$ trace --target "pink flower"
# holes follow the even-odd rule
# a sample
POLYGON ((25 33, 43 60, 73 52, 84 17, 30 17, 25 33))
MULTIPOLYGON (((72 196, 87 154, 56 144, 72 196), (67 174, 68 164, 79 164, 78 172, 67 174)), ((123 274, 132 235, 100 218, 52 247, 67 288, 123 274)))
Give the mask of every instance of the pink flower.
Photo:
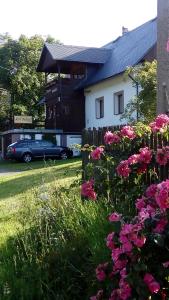
POLYGON ((101 155, 104 151, 105 150, 101 147, 97 147, 96 149, 91 152, 91 156, 93 160, 99 160, 101 157, 101 155))
POLYGON ((151 122, 149 125, 152 131, 152 132, 156 132, 159 131, 159 128, 157 127, 156 122, 151 122))
POLYGON ((114 290, 113 290, 109 299, 110 300, 120 300, 121 299, 119 295, 120 291, 120 289, 116 289, 114 290))
POLYGON ((142 248, 144 245, 146 241, 146 237, 144 236, 139 237, 137 236, 133 241, 134 245, 138 247, 138 248, 142 248))
POLYGON ((114 261, 114 265, 113 270, 114 272, 124 269, 124 266, 125 268, 127 264, 127 260, 125 259, 120 260, 122 259, 120 259, 116 259, 118 260, 114 261))
POLYGON ((168 161, 169 155, 169 151, 168 147, 163 147, 162 149, 158 149, 157 152, 156 160, 159 165, 166 165, 168 161))
POLYGON ((127 300, 131 295, 132 290, 130 286, 126 281, 125 279, 121 278, 119 283, 120 291, 120 299, 125 300, 127 300))
POLYGON ((121 248, 115 248, 114 250, 113 248, 112 254, 112 258, 114 262, 115 263, 118 259, 119 261, 120 256, 123 252, 121 248))
POLYGON ((169 222, 165 219, 162 219, 158 222, 157 222, 156 226, 153 230, 153 232, 158 233, 162 233, 165 229, 165 228, 168 223, 169 222))
POLYGON ((139 154, 135 154, 131 156, 128 158, 128 161, 129 165, 135 164, 139 162, 139 159, 140 155, 139 154))
POLYGON ((117 134, 110 132, 112 131, 107 131, 105 134, 104 138, 105 144, 119 143, 121 139, 120 138, 117 134))
POLYGON ((156 203, 157 203, 160 208, 160 209, 165 211, 168 207, 169 209, 169 180, 167 180, 157 185, 157 192, 155 196, 156 203))
POLYGON ((145 202, 145 198, 143 197, 139 199, 137 199, 136 206, 137 209, 140 210, 143 208, 145 208, 146 204, 145 202))
POLYGON ((155 196, 157 189, 157 184, 151 184, 146 190, 146 196, 150 198, 153 198, 155 196))
POLYGON ((109 221, 111 222, 115 222, 120 221, 121 217, 121 215, 115 212, 113 213, 109 216, 109 221))
POLYGON ((97 293, 97 295, 95 296, 90 297, 90 300, 98 300, 102 299, 103 295, 103 290, 99 290, 97 293))
POLYGON ((169 266, 169 261, 163 263, 164 268, 168 268, 169 266))
POLYGON ((139 161, 140 163, 149 164, 152 158, 152 151, 148 149, 150 148, 146 147, 145 148, 141 148, 140 151, 139 161))
POLYGON ((164 127, 168 125, 169 123, 169 117, 165 114, 160 114, 160 116, 159 114, 155 120, 156 124, 156 125, 159 129, 164 127))
POLYGON ((124 126, 121 130, 121 135, 124 137, 126 137, 130 139, 131 140, 135 138, 136 136, 135 132, 134 131, 133 127, 129 126, 124 126))
POLYGON ((119 176, 126 177, 128 177, 131 171, 131 170, 130 168, 127 160, 123 161, 121 161, 119 165, 118 165, 116 169, 119 176))
POLYGON ((151 274, 147 273, 146 273, 144 277, 144 281, 148 287, 151 293, 158 293, 159 289, 160 291, 160 286, 158 282, 156 281, 155 280, 153 276, 151 274))
POLYGON ((104 281, 106 277, 106 273, 105 272, 107 268, 108 264, 109 263, 103 263, 105 264, 101 264, 97 266, 96 271, 96 276, 99 282, 100 281, 104 281))
POLYGON ((113 240, 114 235, 114 231, 113 233, 108 234, 106 241, 106 244, 109 249, 114 249, 115 248, 115 244, 113 240))
POLYGON ((96 200, 96 194, 93 188, 94 182, 93 180, 89 180, 91 181, 84 182, 81 187, 81 195, 89 198, 93 200, 96 200))

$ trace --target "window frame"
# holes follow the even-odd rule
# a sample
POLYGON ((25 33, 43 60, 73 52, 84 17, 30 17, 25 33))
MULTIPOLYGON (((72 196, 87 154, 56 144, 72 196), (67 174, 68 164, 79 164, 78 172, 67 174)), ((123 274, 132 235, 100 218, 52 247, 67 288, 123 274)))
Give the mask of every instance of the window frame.
POLYGON ((104 118, 104 96, 100 97, 95 99, 95 113, 96 119, 99 119, 104 118), (103 102, 103 112, 101 109, 101 104, 100 103, 103 102), (98 115, 97 109, 98 105, 97 107, 98 104, 99 103, 99 113, 98 115))
POLYGON ((114 94, 114 98, 113 96, 114 100, 113 98, 114 104, 114 115, 120 115, 124 113, 124 90, 120 90, 122 91, 119 91, 115 93, 114 94), (120 101, 118 101, 118 111, 116 114, 116 101, 120 98, 118 98, 121 94, 122 96, 122 105, 120 105, 120 101), (123 111, 120 110, 120 107, 123 106, 123 111))

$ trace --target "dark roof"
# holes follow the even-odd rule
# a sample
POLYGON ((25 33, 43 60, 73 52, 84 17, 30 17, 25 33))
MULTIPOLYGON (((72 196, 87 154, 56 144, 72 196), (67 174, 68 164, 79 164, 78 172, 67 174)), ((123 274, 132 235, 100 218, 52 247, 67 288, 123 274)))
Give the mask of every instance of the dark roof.
POLYGON ((106 48, 94 48, 90 47, 70 46, 66 45, 54 44, 45 43, 44 47, 43 47, 41 55, 38 66, 37 67, 37 71, 43 72, 50 71, 52 67, 56 66, 56 62, 68 63, 73 62, 83 63, 94 64, 98 65, 99 64, 104 64, 109 58, 111 54, 111 50, 106 48))
POLYGON ((157 39, 157 18, 149 21, 133 30, 126 33, 122 36, 100 48, 83 47, 75 46, 69 46, 57 44, 51 44, 45 43, 42 52, 37 69, 37 71, 52 72, 56 72, 56 62, 63 62, 66 66, 68 63, 75 62, 79 63, 83 62, 88 64, 88 74, 92 74, 87 78, 80 82, 79 88, 83 88, 119 74, 125 71, 128 66, 133 66, 139 63, 152 48, 156 45, 157 39), (90 66, 95 66, 93 71, 90 73, 90 66))
POLYGON ((105 49, 111 49, 111 55, 108 61, 102 66, 99 69, 96 73, 82 83, 80 87, 85 87, 119 74, 125 71, 128 66, 133 66, 139 63, 150 50, 156 45, 157 39, 157 20, 156 18, 140 26, 133 30, 128 32, 122 36, 102 47, 105 49))
POLYGON ((90 63, 95 64, 93 63, 100 64, 104 64, 107 60, 109 58, 109 54, 111 54, 111 52, 109 49, 103 48, 82 47, 78 46, 70 46, 66 45, 54 44, 45 43, 45 44, 53 59, 59 61, 70 61, 81 62, 90 63))

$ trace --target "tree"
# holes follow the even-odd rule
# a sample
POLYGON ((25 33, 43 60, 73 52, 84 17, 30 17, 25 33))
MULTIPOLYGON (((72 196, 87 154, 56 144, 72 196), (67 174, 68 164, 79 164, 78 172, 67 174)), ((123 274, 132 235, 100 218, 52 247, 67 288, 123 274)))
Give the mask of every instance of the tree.
MULTIPOLYGON (((37 105, 44 92, 45 81, 45 77, 44 73, 40 73, 36 72, 36 69, 44 42, 45 42, 42 36, 35 36, 28 38, 22 34, 18 40, 14 40, 8 37, 4 45, 0 47, 0 65, 7 69, 11 70, 15 68, 16 72, 17 73, 13 74, 7 70, 3 69, 0 69, 0 86, 10 92, 12 99, 12 112, 17 115, 24 114, 31 115, 34 119, 38 120, 42 114, 42 108, 37 105)), ((46 41, 50 42, 54 42, 54 39, 49 36, 46 41)))
MULTIPOLYGON (((139 120, 143 121, 147 123, 153 120, 156 114, 156 108, 157 86, 157 61, 155 60, 152 62, 146 62, 142 65, 140 65, 135 67, 131 67, 127 69, 126 74, 132 74, 132 76, 138 84, 139 86, 139 93, 137 98, 137 96, 133 97, 130 101, 126 106, 125 110, 121 118, 121 120, 125 118, 128 122, 132 122, 136 120, 136 111, 138 111, 139 120)), ((135 85, 134 81, 132 85, 135 85)))

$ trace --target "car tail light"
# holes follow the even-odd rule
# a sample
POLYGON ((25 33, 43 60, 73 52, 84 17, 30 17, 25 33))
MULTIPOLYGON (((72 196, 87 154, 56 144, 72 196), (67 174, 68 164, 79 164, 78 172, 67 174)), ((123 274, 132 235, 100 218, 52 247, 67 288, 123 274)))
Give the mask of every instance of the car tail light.
POLYGON ((15 148, 11 148, 11 152, 14 153, 16 153, 16 148, 14 147, 15 148))

